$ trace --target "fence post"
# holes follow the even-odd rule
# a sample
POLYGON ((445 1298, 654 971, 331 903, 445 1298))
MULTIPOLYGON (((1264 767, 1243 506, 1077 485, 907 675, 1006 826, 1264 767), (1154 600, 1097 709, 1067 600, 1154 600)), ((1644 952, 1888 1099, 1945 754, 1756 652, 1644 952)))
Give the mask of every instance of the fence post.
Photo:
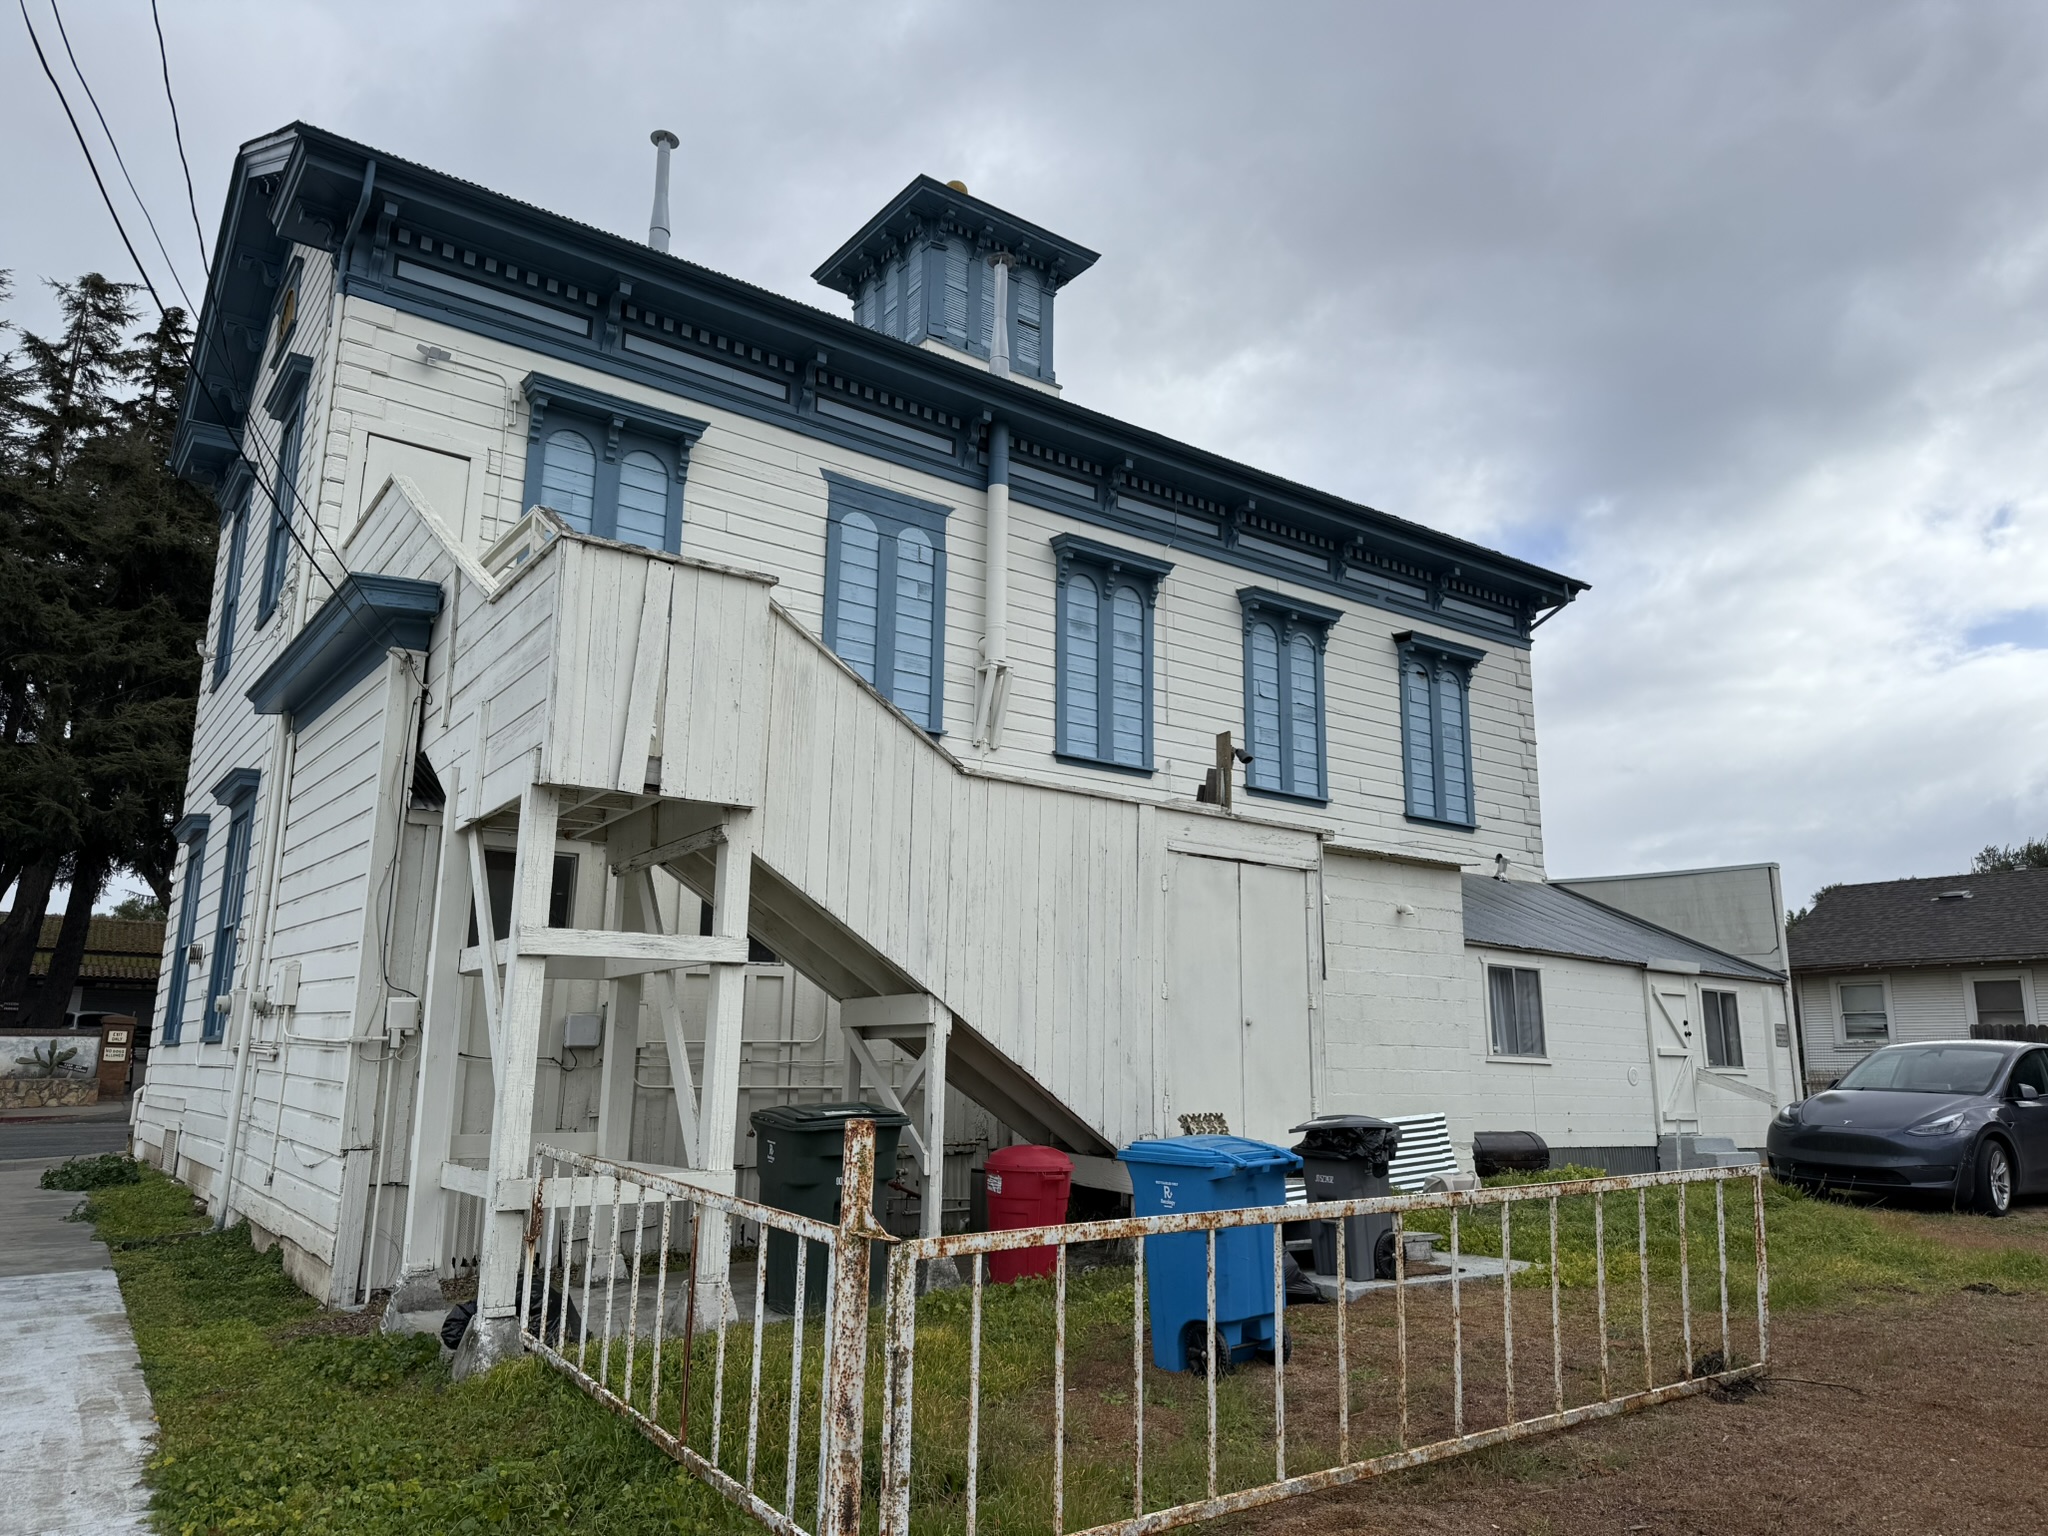
POLYGON ((871 1216, 874 1188, 874 1121, 855 1118, 845 1123, 842 1159, 843 1179, 840 1218, 833 1263, 829 1335, 826 1340, 825 1389, 829 1396, 826 1444, 821 1447, 821 1463, 828 1481, 822 1530, 845 1536, 860 1536, 865 1417, 864 1394, 869 1312, 870 1240, 878 1235, 871 1216))

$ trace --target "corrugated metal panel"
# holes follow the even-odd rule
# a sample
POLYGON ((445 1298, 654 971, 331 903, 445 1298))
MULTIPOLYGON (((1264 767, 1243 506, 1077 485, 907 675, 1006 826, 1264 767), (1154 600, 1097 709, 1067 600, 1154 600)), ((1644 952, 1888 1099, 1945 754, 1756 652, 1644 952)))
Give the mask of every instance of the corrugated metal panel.
POLYGON ((1564 888, 1543 883, 1464 876, 1464 933, 1468 944, 1543 952, 1634 965, 1673 961, 1697 964, 1704 974, 1774 982, 1780 978, 1768 970, 1631 917, 1564 888))

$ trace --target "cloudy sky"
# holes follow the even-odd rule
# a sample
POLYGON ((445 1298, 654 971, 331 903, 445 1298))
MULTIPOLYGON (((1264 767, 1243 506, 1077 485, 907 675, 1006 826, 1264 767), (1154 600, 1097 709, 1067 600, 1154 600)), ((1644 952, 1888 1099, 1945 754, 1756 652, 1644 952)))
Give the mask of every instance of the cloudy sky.
MULTIPOLYGON (((1581 576, 1593 590, 1538 634, 1539 722, 1551 873, 1576 874, 1776 859, 1796 902, 1821 882, 1954 872, 1980 846, 2048 832, 2048 9, 2037 5, 1277 4, 524 5, 161 4, 206 237, 211 240, 236 143, 300 118, 625 234, 644 233, 654 126, 677 131, 676 251, 827 307, 807 273, 916 171, 947 178, 1104 252, 1061 302, 1061 373, 1069 398, 1581 576)), ((0 266, 16 271, 18 320, 48 323, 35 278, 129 269, 16 15, 0 20, 0 266)), ((189 290, 200 288, 146 0, 69 0, 69 37, 189 290)), ((50 0, 29 1, 61 72, 50 0)))

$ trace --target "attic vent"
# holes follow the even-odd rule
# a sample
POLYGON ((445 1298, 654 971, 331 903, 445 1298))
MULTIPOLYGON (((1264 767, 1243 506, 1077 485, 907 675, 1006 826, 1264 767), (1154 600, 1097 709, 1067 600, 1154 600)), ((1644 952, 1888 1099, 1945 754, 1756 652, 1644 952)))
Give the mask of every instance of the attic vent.
POLYGON ((1972 892, 1968 890, 1952 890, 1941 893, 1930 899, 1934 901, 1952 901, 1972 899, 1972 892))

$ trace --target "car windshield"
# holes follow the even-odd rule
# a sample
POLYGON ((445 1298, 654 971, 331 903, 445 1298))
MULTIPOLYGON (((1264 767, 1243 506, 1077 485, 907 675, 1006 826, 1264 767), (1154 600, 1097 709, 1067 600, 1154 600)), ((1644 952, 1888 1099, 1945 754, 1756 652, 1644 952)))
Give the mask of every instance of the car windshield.
POLYGON ((1860 1062, 1845 1075, 1837 1086, 1848 1089, 1877 1089, 1931 1093, 1980 1094, 1988 1091, 2008 1057, 2007 1052, 1982 1046, 1959 1044, 1887 1046, 1860 1062))

